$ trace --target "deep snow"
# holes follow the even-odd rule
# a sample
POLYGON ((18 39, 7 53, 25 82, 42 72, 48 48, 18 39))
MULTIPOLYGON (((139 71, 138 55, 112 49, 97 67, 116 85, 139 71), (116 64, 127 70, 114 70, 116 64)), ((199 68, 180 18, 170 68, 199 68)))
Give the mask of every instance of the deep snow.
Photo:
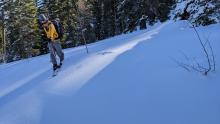
POLYGON ((204 76, 196 72, 188 72, 176 64, 173 60, 173 58, 184 62, 183 52, 189 56, 194 57, 202 62, 204 58, 198 40, 193 31, 185 22, 174 22, 170 21, 162 24, 159 24, 144 31, 139 31, 129 34, 119 36, 102 41, 89 45, 90 54, 86 54, 84 47, 65 50, 65 63, 62 69, 56 77, 51 78, 51 66, 49 60, 49 55, 42 56, 30 59, 7 64, 0 65, 0 124, 90 124, 171 124, 220 124, 220 72, 219 74, 220 55, 219 51, 220 47, 220 28, 219 24, 198 28, 200 34, 205 37, 210 37, 216 57, 217 71, 204 76))

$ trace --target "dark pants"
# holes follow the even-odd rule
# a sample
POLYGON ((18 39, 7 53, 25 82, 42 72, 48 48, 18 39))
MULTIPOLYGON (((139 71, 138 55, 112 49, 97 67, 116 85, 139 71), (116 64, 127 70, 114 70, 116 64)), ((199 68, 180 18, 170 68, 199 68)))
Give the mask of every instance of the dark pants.
POLYGON ((56 40, 48 43, 48 49, 49 47, 51 61, 53 65, 57 65, 56 55, 58 55, 58 56, 60 60, 61 63, 64 59, 64 52, 63 54, 61 45, 60 40, 56 40))

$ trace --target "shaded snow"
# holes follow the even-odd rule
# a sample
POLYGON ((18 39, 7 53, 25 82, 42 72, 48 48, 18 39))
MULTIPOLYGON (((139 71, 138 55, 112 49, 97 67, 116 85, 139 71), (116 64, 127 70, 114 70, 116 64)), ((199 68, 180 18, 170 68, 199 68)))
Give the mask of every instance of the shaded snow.
MULTIPOLYGON (((153 124, 220 124, 220 89, 220 83, 219 66, 217 66, 217 72, 210 73, 207 77, 195 72, 188 72, 176 65, 172 58, 177 59, 181 61, 185 60, 181 53, 183 52, 191 57, 195 57, 203 63, 203 55, 196 37, 192 29, 188 28, 185 22, 167 22, 158 25, 147 30, 135 32, 131 34, 123 35, 112 38, 89 45, 90 54, 86 54, 84 47, 65 50, 65 63, 62 69, 56 77, 51 78, 51 69, 49 59, 49 55, 42 56, 9 64, 0 65, 0 81, 0 124, 56 124, 67 123, 86 124, 90 123, 99 124, 144 124, 148 123, 153 124)), ((197 29, 203 36, 209 36, 216 56, 217 65, 220 64, 220 56, 219 52, 220 46, 219 25, 213 25, 197 29)))

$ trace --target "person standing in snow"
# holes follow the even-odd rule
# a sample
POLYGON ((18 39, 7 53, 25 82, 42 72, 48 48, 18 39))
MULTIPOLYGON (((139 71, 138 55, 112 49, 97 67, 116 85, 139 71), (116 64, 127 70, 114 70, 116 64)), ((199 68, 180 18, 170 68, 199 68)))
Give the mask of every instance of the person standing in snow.
POLYGON ((42 25, 43 28, 45 32, 46 36, 48 39, 48 46, 50 53, 50 58, 53 65, 53 71, 55 71, 61 67, 63 63, 64 59, 64 54, 62 50, 61 41, 59 34, 59 33, 56 29, 54 23, 47 18, 44 14, 42 14, 39 16, 39 20, 42 25), (58 65, 56 58, 56 55, 58 55, 60 62, 58 65))

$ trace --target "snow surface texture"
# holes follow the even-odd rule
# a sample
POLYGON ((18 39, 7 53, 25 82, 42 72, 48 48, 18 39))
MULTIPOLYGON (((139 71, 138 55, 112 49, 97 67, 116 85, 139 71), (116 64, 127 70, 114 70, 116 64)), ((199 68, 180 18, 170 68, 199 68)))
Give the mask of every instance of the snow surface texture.
POLYGON ((62 124, 66 123, 71 124, 149 124, 220 124, 220 76, 219 72, 220 68, 220 55, 219 51, 220 47, 220 25, 214 25, 203 27, 198 29, 202 36, 209 37, 216 55, 217 72, 210 73, 207 77, 195 72, 187 72, 175 63, 172 59, 173 58, 184 62, 183 52, 191 57, 195 57, 203 62, 203 54, 197 38, 192 29, 188 27, 185 22, 178 22, 174 23, 170 21, 150 28, 148 30, 135 32, 131 34, 122 35, 89 45, 90 54, 86 54, 84 47, 65 50, 65 61, 62 69, 56 77, 51 78, 52 69, 49 60, 49 55, 42 56, 9 64, 0 65, 0 124, 62 124))

